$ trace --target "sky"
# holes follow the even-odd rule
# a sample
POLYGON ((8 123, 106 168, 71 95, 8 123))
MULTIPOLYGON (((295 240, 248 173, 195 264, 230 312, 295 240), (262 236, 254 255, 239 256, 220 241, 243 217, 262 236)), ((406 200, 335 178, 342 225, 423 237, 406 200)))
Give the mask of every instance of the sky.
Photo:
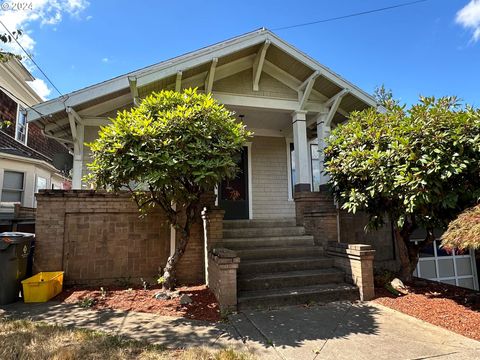
MULTIPOLYGON (((21 29, 25 33, 19 41, 62 93, 67 93, 211 44, 264 27, 272 30, 279 36, 369 93, 382 84, 391 89, 395 97, 408 104, 415 102, 419 95, 430 96, 454 95, 471 105, 480 107, 480 0, 429 0, 405 7, 324 23, 281 30, 276 28, 351 14, 408 2, 413 0, 367 0, 267 1, 255 0, 230 1, 98 0, 21 0, 32 7, 24 10, 10 10, 16 1, 0 1, 0 19, 10 30, 21 29)), ((53 87, 29 60, 26 65, 37 79, 32 85, 45 99, 59 96, 53 87)), ((17 46, 10 46, 7 50, 21 52, 17 46)))

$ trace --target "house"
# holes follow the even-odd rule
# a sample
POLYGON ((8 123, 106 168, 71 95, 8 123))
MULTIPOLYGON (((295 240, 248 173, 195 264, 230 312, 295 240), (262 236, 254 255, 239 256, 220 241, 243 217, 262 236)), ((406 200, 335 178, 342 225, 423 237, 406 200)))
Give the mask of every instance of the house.
MULTIPOLYGON (((398 265, 391 230, 388 226, 375 234, 364 235, 365 218, 340 212, 324 188, 328 179, 323 173, 322 150, 330 130, 347 119, 349 112, 377 106, 375 98, 266 29, 256 31, 129 73, 68 94, 67 99, 55 99, 36 105, 27 115, 28 122, 42 127, 46 134, 64 142, 74 152, 73 189, 86 188, 81 180, 90 159, 88 147, 82 145, 98 137, 99 127, 108 123, 118 110, 130 108, 151 92, 166 89, 180 90, 191 87, 207 92, 230 109, 255 134, 237 160, 241 171, 236 179, 218 185, 216 205, 225 213, 210 215, 210 235, 216 239, 217 245, 235 251, 240 259, 238 274, 239 303, 260 302, 267 298, 276 303, 295 296, 299 299, 317 299, 328 294, 329 298, 348 298, 354 289, 342 283, 346 275, 364 292, 373 291, 373 276, 364 284, 355 281, 373 270, 367 265, 349 266, 355 261, 371 261, 374 246, 376 250, 375 264, 379 267, 393 268, 398 265), (323 258, 326 253, 340 258, 334 265, 344 271, 334 270, 332 258, 323 258), (219 228, 211 225, 220 218, 219 228), (331 243, 347 243, 335 248, 331 243), (367 245, 347 245, 361 242, 367 245)), ((123 273, 112 269, 130 269, 129 274, 140 274, 139 269, 149 263, 152 250, 146 251, 139 265, 131 249, 120 250, 121 244, 111 245, 112 236, 93 239, 89 233, 103 234, 106 226, 112 229, 122 228, 123 244, 135 228, 131 217, 121 220, 120 208, 131 209, 117 199, 114 203, 110 196, 77 191, 71 194, 45 193, 38 198, 45 207, 43 220, 46 228, 52 218, 48 216, 53 206, 68 220, 48 232, 59 232, 58 242, 71 241, 69 252, 83 253, 85 244, 89 244, 105 254, 115 252, 117 256, 107 265, 99 258, 74 259, 66 254, 55 262, 39 260, 39 269, 66 266, 70 272, 70 279, 90 281, 118 277, 123 273), (126 258, 123 263, 117 255, 123 250, 126 258), (95 201, 99 203, 91 210, 86 209, 95 201), (103 225, 94 224, 102 216, 103 225), (103 250, 97 245, 105 239, 103 250), (94 211, 97 216, 87 215, 87 211, 94 211), (92 262, 88 269, 85 261, 92 262)), ((188 248, 180 277, 187 280, 190 273, 201 274, 205 254, 201 240, 188 248)), ((163 218, 159 216, 152 225, 163 238, 162 250, 167 253, 155 260, 162 262, 175 245, 175 232, 158 226, 163 218)), ((137 241, 139 254, 144 245, 137 241)), ((220 269, 212 277, 220 276, 220 269)), ((151 240, 145 235, 145 244, 151 240)))
POLYGON ((67 157, 70 151, 63 145, 48 137, 37 124, 27 124, 26 110, 38 103, 43 101, 28 83, 35 79, 17 58, 13 57, 6 62, 0 63, 0 119, 1 123, 0 134, 0 213, 3 218, 11 218, 14 214, 14 204, 19 204, 23 207, 35 208, 34 193, 40 189, 53 188, 61 189, 66 177, 53 165, 55 157, 67 157))

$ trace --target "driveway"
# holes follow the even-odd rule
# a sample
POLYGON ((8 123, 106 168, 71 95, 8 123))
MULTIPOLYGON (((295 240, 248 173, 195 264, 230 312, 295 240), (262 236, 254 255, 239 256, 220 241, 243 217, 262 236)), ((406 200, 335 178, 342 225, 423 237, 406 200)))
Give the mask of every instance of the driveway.
POLYGON ((252 311, 231 315, 229 322, 215 324, 178 318, 142 313, 114 311, 97 311, 81 308, 77 306, 52 302, 41 304, 26 304, 18 303, 0 307, 0 316, 27 318, 34 320, 104 331, 162 345, 169 348, 204 346, 212 348, 229 347, 253 352, 258 359, 294 360, 313 359, 378 359, 480 359, 480 343, 376 304, 372 303, 332 303, 324 306, 300 307, 291 307, 274 310, 252 311))

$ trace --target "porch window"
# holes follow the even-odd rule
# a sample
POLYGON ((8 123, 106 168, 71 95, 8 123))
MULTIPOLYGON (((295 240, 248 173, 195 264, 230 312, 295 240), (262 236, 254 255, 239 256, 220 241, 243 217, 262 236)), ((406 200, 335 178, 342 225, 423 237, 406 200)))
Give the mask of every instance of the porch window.
POLYGON ((24 189, 24 173, 20 172, 8 171, 4 171, 3 186, 1 194, 1 202, 10 202, 21 203, 22 201, 24 189))
POLYGON ((26 144, 27 138, 27 125, 26 116, 23 108, 19 105, 18 104, 17 113, 16 125, 15 134, 15 139, 20 142, 24 144, 26 144))
POLYGON ((318 149, 318 145, 316 144, 311 144, 310 147, 311 155, 311 159, 312 181, 312 185, 313 191, 319 191, 320 189, 320 162, 318 149))

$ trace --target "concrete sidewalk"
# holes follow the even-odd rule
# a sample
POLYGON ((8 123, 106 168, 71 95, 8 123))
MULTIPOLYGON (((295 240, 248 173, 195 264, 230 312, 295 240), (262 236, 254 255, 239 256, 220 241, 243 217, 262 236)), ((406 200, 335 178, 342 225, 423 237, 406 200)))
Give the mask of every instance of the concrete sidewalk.
POLYGON ((231 316, 231 322, 242 336, 248 338, 247 344, 249 348, 263 354, 265 359, 353 359, 357 360, 368 359, 427 359, 431 358, 448 359, 480 359, 480 342, 475 341, 374 303, 370 302, 354 304, 346 302, 344 303, 331 303, 324 306, 304 307, 293 307, 267 311, 253 311, 231 316), (265 344, 272 345, 267 353, 265 344))
POLYGON ((28 318, 33 320, 104 331, 162 345, 168 348, 179 348, 205 346, 210 348, 231 347, 252 352, 260 359, 376 359, 475 359, 480 358, 480 343, 373 303, 333 303, 322 306, 304 307, 298 306, 265 311, 252 311, 231 315, 229 323, 212 323, 140 313, 115 311, 97 311, 81 308, 77 306, 50 302, 43 304, 28 304, 18 303, 2 307, 5 316, 28 318))

